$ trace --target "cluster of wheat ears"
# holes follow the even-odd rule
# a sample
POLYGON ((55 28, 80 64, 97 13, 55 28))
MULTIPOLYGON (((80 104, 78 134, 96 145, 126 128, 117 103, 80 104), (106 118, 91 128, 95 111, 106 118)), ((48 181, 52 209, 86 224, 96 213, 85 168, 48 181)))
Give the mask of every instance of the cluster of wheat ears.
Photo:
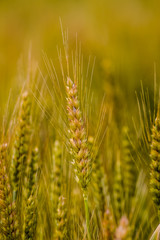
POLYGON ((107 97, 102 99, 101 105, 91 90, 92 80, 86 81, 92 78, 92 70, 90 78, 87 67, 87 75, 84 76, 83 59, 79 45, 74 52, 69 55, 67 39, 67 34, 63 34, 64 55, 59 49, 58 54, 60 66, 60 77, 56 71, 54 66, 44 53, 44 61, 47 69, 48 77, 39 70, 37 74, 29 74, 13 113, 8 119, 9 124, 2 124, 4 129, 1 134, 0 159, 0 240, 29 239, 27 240, 72 239, 105 240, 160 239, 158 223, 160 216, 160 109, 155 97, 154 112, 149 106, 148 92, 142 91, 138 99, 138 106, 140 118, 140 127, 135 126, 134 130, 125 124, 119 124, 116 118, 116 111, 121 111, 115 107, 113 94, 109 93, 109 104, 107 97), (143 159, 148 167, 143 167, 143 159))

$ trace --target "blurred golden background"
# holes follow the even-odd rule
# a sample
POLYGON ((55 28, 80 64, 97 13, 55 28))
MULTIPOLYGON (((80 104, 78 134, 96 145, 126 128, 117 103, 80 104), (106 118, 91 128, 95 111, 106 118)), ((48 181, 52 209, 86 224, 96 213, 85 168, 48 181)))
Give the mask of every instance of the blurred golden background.
POLYGON ((160 30, 159 26, 160 20, 160 2, 153 0, 133 0, 129 1, 125 0, 98 0, 100 1, 92 0, 71 0, 67 1, 43 0, 27 1, 17 0, 13 1, 7 0, 1 0, 0 3, 0 102, 6 102, 10 89, 17 87, 18 81, 18 76, 27 62, 28 51, 30 42, 32 43, 32 54, 36 60, 40 63, 42 62, 42 50, 57 63, 57 46, 61 45, 62 39, 60 23, 59 19, 61 18, 63 27, 68 29, 70 41, 75 40, 77 34, 79 40, 82 44, 82 48, 83 54, 87 56, 91 55, 96 57, 95 74, 94 82, 96 87, 102 85, 107 88, 106 82, 108 81, 117 85, 121 88, 125 96, 132 102, 131 99, 135 98, 135 90, 139 89, 141 79, 145 85, 149 87, 153 86, 154 66, 156 62, 157 72, 157 78, 159 78, 160 68, 160 30))

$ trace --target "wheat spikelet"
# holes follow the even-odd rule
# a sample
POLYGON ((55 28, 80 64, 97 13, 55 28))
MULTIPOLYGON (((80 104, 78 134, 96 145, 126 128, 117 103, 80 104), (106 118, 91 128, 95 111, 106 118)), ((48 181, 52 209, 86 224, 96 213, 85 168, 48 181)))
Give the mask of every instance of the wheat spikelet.
POLYGON ((8 174, 7 173, 6 165, 7 151, 7 144, 4 144, 0 146, 0 220, 0 235, 2 239, 9 240, 16 240, 20 239, 20 235, 19 226, 15 203, 13 201, 12 191, 10 183, 8 174))
POLYGON ((157 115, 155 122, 155 124, 152 129, 152 137, 151 152, 150 157, 151 155, 151 162, 150 169, 151 167, 150 178, 150 189, 152 196, 152 198, 154 202, 158 209, 158 215, 160 218, 160 114, 160 106, 159 104, 157 115))
POLYGON ((74 166, 76 177, 77 180, 81 187, 84 192, 86 192, 91 175, 91 160, 88 148, 87 138, 81 111, 80 110, 80 104, 78 98, 78 92, 76 83, 72 83, 74 82, 68 77, 66 86, 67 92, 67 110, 69 123, 70 139, 71 153, 74 158, 72 162, 74 166))
POLYGON ((55 239, 58 240, 64 240, 68 239, 67 234, 67 216, 66 201, 64 197, 62 196, 60 196, 59 199, 57 211, 56 224, 56 228, 55 239))

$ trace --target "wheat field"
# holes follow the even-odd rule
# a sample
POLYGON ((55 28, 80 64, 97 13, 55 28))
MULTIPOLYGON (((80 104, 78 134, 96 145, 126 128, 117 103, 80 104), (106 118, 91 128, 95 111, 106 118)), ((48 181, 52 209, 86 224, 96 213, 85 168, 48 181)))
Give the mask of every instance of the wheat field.
POLYGON ((84 1, 23 1, 18 0, 14 2, 1 0, 0 5, 0 125, 0 240, 133 240, 160 240, 160 127, 159 64, 160 34, 158 26, 160 4, 155 1, 105 1, 88 0, 84 1))

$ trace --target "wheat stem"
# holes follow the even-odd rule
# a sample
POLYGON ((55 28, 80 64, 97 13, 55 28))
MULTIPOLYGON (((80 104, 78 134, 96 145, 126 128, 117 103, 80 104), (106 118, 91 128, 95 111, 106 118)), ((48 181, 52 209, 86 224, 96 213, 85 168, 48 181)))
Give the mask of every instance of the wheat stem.
POLYGON ((83 194, 85 209, 86 223, 87 228, 87 232, 88 240, 91 240, 90 226, 89 219, 89 214, 88 201, 88 197, 86 193, 83 194))

